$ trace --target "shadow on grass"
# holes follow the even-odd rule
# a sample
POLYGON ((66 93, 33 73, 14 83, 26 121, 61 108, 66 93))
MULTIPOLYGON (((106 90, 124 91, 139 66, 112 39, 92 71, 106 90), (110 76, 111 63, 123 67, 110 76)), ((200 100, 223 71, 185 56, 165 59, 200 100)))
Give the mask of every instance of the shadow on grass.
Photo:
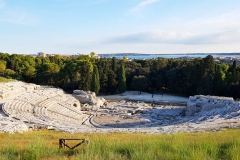
POLYGON ((233 148, 233 143, 224 143, 220 145, 219 144, 218 153, 218 158, 221 159, 231 159, 232 157, 230 150, 233 148))
POLYGON ((63 150, 65 151, 61 151, 63 155, 65 155, 69 157, 76 155, 79 153, 79 150, 63 150))
POLYGON ((70 149, 66 148, 59 149, 59 153, 64 156, 70 157, 79 155, 80 154, 85 154, 86 152, 86 146, 84 145, 85 146, 81 146, 74 149, 70 149))
POLYGON ((122 156, 128 158, 126 159, 131 159, 132 157, 132 155, 134 151, 128 148, 117 148, 116 151, 118 153, 122 156))

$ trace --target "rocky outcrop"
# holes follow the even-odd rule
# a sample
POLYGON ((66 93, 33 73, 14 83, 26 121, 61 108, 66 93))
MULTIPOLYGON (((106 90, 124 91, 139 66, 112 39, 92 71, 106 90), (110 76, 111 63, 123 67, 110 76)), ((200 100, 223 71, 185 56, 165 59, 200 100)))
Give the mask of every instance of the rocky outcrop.
POLYGON ((6 128, 5 132, 12 133, 19 133, 28 132, 29 130, 28 126, 25 124, 19 124, 17 125, 10 125, 7 127, 6 128))
POLYGON ((13 96, 27 92, 30 92, 37 89, 41 87, 41 86, 34 84, 21 82, 19 81, 12 81, 14 82, 0 83, 0 99, 3 99, 13 96))
POLYGON ((96 97, 96 94, 95 93, 90 91, 86 91, 86 92, 82 90, 74 90, 73 92, 73 96, 80 101, 81 104, 83 104, 82 109, 83 110, 97 110, 102 106, 104 106, 105 100, 104 98, 100 98, 96 97))
POLYGON ((196 113, 203 111, 207 111, 216 108, 221 108, 227 106, 225 105, 229 105, 234 104, 234 101, 232 97, 226 97, 208 96, 200 95, 196 95, 194 96, 190 96, 187 105, 186 112, 186 116, 192 116, 196 113))

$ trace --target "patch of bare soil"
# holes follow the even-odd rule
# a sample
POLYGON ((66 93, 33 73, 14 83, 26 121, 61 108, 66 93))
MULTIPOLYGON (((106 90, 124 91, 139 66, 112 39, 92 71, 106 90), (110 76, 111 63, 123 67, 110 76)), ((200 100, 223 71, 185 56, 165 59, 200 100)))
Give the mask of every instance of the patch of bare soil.
POLYGON ((135 116, 126 116, 110 115, 106 115, 103 114, 99 115, 94 118, 94 122, 95 122, 103 126, 107 126, 115 128, 121 128, 138 127, 144 125, 146 120, 142 119, 141 117, 135 116))

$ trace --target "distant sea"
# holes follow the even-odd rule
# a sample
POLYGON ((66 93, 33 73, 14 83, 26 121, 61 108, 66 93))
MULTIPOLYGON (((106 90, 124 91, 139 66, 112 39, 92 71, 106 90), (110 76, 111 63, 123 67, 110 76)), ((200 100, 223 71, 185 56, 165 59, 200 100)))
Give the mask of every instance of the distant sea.
POLYGON ((130 54, 100 54, 101 57, 106 58, 110 58, 114 57, 118 59, 122 59, 125 55, 128 59, 154 59, 159 57, 162 58, 179 58, 183 57, 196 58, 204 58, 209 55, 213 56, 215 58, 220 57, 224 57, 224 58, 228 57, 232 57, 232 58, 236 57, 240 57, 240 55, 239 53, 235 54, 237 53, 233 54, 134 54, 136 55, 130 54))

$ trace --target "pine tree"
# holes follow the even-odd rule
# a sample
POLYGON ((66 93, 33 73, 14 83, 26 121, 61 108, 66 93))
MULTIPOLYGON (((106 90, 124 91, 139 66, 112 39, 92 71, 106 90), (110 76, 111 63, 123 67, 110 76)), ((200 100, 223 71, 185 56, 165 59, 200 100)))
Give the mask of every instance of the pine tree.
POLYGON ((126 91, 126 76, 124 64, 122 63, 120 68, 118 80, 118 90, 121 94, 126 91))
POLYGON ((91 91, 95 92, 97 95, 100 89, 100 84, 99 73, 98 69, 96 65, 94 65, 92 77, 91 86, 91 91))

